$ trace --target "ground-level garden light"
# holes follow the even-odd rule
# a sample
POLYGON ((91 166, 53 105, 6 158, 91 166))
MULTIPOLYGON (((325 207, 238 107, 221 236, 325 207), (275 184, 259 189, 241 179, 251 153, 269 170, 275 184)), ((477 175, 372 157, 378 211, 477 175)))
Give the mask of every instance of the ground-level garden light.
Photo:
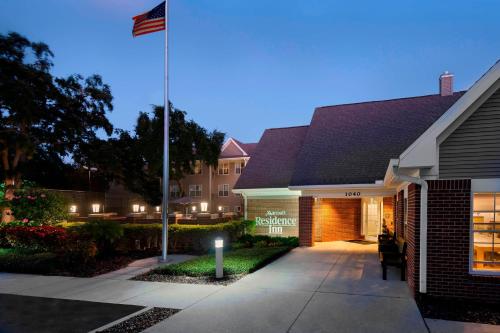
POLYGON ((219 279, 223 277, 223 239, 219 237, 215 239, 215 249, 216 269, 216 278, 219 279))

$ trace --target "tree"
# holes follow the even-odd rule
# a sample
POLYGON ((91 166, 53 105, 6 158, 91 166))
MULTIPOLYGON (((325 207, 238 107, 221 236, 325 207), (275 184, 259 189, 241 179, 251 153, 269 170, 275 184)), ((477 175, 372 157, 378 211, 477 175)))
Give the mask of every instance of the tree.
MULTIPOLYGON (((159 205, 162 199, 161 184, 163 165, 163 120, 164 110, 163 106, 153 106, 151 115, 142 111, 138 117, 133 136, 125 131, 118 131, 118 137, 110 139, 106 142, 102 140, 96 142, 94 146, 99 148, 92 151, 84 152, 83 156, 87 156, 95 161, 100 161, 99 168, 124 184, 127 189, 142 196, 150 205, 159 205)), ((217 130, 209 132, 192 120, 186 120, 186 112, 174 108, 170 102, 169 118, 170 122, 169 142, 169 179, 180 184, 180 180, 188 173, 192 172, 197 160, 213 166, 217 165, 218 159, 225 135, 217 130)))
MULTIPOLYGON (((7 35, 0 34, 0 153, 3 178, 6 185, 5 197, 8 201, 12 197, 13 189, 21 186, 23 166, 38 153, 48 156, 56 156, 62 160, 88 145, 97 139, 96 131, 103 130, 108 135, 112 135, 113 127, 107 118, 107 113, 112 110, 112 98, 110 87, 104 83, 98 74, 86 78, 77 74, 66 77, 54 77, 51 73, 53 54, 46 44, 32 42, 19 34, 11 32, 7 35)), ((5 213, 1 218, 5 221, 5 213)))

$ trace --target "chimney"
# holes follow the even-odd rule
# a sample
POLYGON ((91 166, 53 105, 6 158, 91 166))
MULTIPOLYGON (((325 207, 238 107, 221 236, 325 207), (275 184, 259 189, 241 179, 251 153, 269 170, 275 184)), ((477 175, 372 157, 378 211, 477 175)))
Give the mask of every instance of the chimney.
POLYGON ((453 95, 453 81, 454 75, 450 73, 446 70, 444 73, 440 75, 439 80, 439 87, 440 95, 443 96, 448 96, 453 95))

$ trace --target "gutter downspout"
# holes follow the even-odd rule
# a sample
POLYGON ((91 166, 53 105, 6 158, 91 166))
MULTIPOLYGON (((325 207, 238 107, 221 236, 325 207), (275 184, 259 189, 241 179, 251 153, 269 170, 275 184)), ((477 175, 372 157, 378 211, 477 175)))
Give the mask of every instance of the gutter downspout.
POLYGON ((426 293, 427 277, 427 211, 428 185, 426 181, 421 178, 402 175, 399 172, 399 166, 394 164, 393 171, 395 180, 401 180, 420 185, 421 186, 420 201, 420 244, 419 248, 420 252, 419 261, 420 266, 419 271, 419 293, 426 293))

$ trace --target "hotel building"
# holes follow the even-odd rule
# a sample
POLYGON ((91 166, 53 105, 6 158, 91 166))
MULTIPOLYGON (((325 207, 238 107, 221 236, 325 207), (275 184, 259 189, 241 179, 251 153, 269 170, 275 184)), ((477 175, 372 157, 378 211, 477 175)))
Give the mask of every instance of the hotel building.
POLYGON ((310 125, 294 127, 266 129, 233 192, 244 196, 245 218, 257 220, 257 233, 286 236, 298 236, 302 246, 314 246, 315 242, 361 239, 376 240, 384 225, 407 243, 407 281, 413 293, 500 301, 500 62, 498 62, 465 91, 453 92, 453 74, 445 73, 439 77, 439 94, 388 100, 319 107, 315 109, 310 125))

